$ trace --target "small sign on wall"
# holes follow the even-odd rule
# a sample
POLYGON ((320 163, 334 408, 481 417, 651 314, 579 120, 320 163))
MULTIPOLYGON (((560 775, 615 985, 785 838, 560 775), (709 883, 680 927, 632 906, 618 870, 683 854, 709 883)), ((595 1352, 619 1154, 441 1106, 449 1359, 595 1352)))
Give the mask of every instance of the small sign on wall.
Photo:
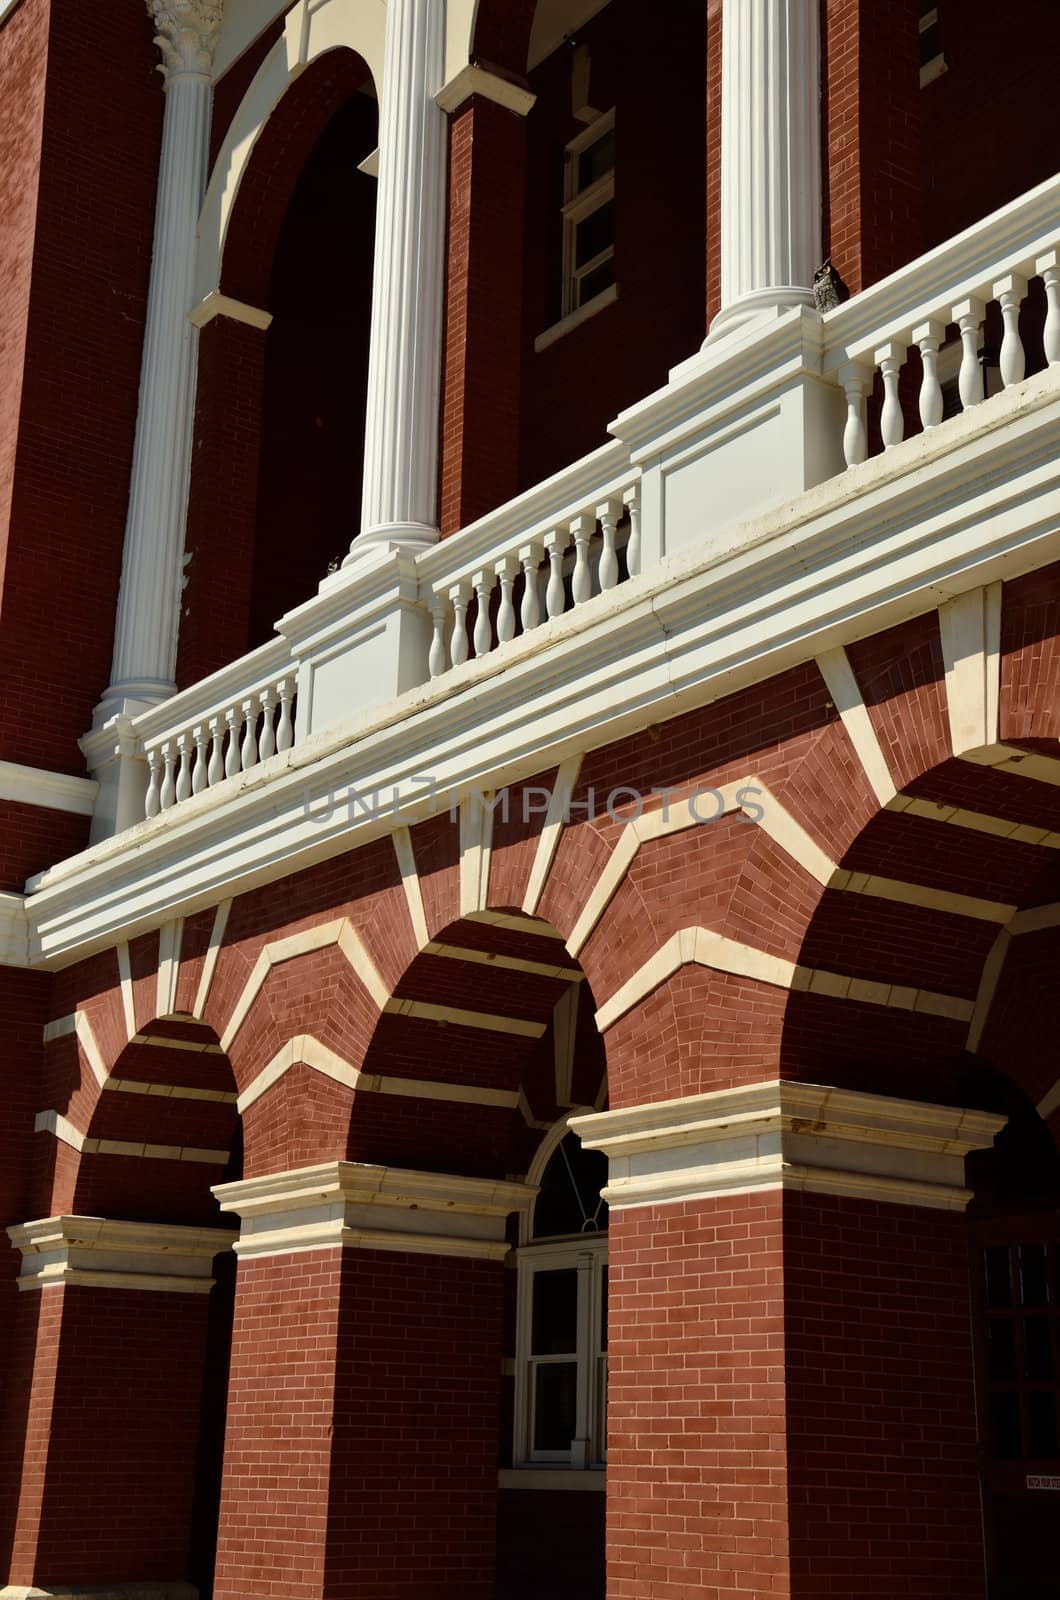
POLYGON ((1026 1486, 1028 1490, 1047 1490, 1060 1491, 1060 1475, 1026 1475, 1026 1486))

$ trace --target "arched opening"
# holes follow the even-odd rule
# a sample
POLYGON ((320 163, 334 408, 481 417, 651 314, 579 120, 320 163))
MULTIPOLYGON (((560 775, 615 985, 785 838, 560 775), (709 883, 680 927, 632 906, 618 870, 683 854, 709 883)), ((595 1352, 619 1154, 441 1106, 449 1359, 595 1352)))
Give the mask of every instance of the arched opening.
POLYGON ((357 530, 360 500, 377 182, 362 168, 377 144, 378 111, 372 74, 360 56, 345 47, 322 53, 292 81, 257 135, 225 229, 219 292, 249 311, 214 316, 199 335, 199 380, 189 501, 186 570, 178 658, 178 681, 191 682, 271 638, 277 618, 311 596, 357 530))
MULTIPOLYGON (((1060 762, 1044 740, 1024 744, 988 747, 943 762, 914 779, 864 827, 840 863, 807 928, 798 960, 799 981, 788 1001, 781 1044, 783 1075, 875 1093, 1005 1114, 1009 1123, 994 1145, 967 1160, 967 1239, 976 1414, 952 1418, 977 1439, 989 1600, 1042 1600, 1055 1589, 1051 1501, 1045 1491, 1060 1479, 1060 1162, 1055 1134, 1060 1074, 1053 1047, 1056 960, 1059 953, 1060 762)), ((899 1381, 880 1404, 897 1412, 904 1400, 899 1381)), ((917 1270, 930 1271, 931 1245, 926 1242, 917 1270)), ((918 1252, 915 1226, 909 1244, 918 1252)))
MULTIPOLYGON (((200 1021, 176 1013, 143 1026, 118 1057, 107 1079, 92 1117, 77 1172, 71 1207, 75 1215, 106 1217, 109 1221, 224 1230, 230 1226, 211 1192, 213 1185, 242 1177, 242 1134, 231 1067, 212 1029, 200 1021)), ((212 1286, 202 1305, 190 1296, 197 1319, 185 1353, 188 1377, 200 1383, 191 1416, 171 1416, 173 1452, 190 1452, 186 1481, 187 1501, 180 1513, 186 1520, 187 1578, 204 1600, 213 1593, 235 1291, 236 1259, 226 1235, 212 1262, 212 1286)), ((168 1295, 143 1296, 145 1302, 167 1302, 168 1295)))

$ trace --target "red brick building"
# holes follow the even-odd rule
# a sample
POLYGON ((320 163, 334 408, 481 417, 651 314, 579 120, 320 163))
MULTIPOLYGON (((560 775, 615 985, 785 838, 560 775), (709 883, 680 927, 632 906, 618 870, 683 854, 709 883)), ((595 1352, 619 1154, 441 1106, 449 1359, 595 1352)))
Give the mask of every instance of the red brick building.
POLYGON ((978 0, 279 0, 10 0, 0 6, 0 810, 0 1224, 0 1595, 239 1600, 892 1600, 1042 1600, 1057 1593, 1060 1354, 1057 971, 1060 954, 1060 192, 1055 81, 1060 11, 1036 0, 1010 20, 978 0))

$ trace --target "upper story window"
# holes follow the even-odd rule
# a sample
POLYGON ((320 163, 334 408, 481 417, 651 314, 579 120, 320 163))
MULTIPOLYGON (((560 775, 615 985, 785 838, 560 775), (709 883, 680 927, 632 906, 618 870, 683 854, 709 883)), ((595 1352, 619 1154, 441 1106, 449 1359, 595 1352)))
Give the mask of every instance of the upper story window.
POLYGON ((614 215, 615 164, 615 114, 613 109, 600 117, 566 146, 564 221, 564 275, 563 314, 567 316, 577 311, 615 284, 615 238, 614 215))
POLYGON ((576 1135, 565 1131, 544 1168, 527 1241, 518 1252, 515 1451, 516 1464, 583 1469, 602 1466, 606 1458, 607 1330, 607 1208, 599 1193, 606 1179, 607 1162, 599 1153, 584 1151, 576 1135))
POLYGON ((932 0, 920 0, 920 82, 922 87, 931 82, 946 71, 947 65, 942 46, 939 18, 939 6, 932 0))

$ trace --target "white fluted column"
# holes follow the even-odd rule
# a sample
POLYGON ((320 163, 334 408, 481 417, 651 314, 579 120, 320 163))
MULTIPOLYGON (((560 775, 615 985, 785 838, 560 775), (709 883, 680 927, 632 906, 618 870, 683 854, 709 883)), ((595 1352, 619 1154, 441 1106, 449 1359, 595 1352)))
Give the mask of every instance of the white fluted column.
POLYGON ((724 0, 722 35, 721 244, 721 307, 710 327, 711 340, 756 316, 812 302, 813 275, 821 260, 820 80, 819 6, 806 0, 724 0))
POLYGON ((446 117, 433 98, 442 86, 444 58, 444 0, 388 0, 381 110, 379 168, 361 526, 345 565, 371 550, 391 545, 413 553, 437 541, 437 472, 444 266, 446 162, 446 117))
POLYGON ((196 332, 190 325, 198 218, 206 182, 211 102, 212 53, 221 22, 224 0, 147 0, 147 9, 157 29, 166 96, 138 415, 110 685, 95 715, 97 728, 118 713, 134 713, 173 694, 194 399, 196 332))

